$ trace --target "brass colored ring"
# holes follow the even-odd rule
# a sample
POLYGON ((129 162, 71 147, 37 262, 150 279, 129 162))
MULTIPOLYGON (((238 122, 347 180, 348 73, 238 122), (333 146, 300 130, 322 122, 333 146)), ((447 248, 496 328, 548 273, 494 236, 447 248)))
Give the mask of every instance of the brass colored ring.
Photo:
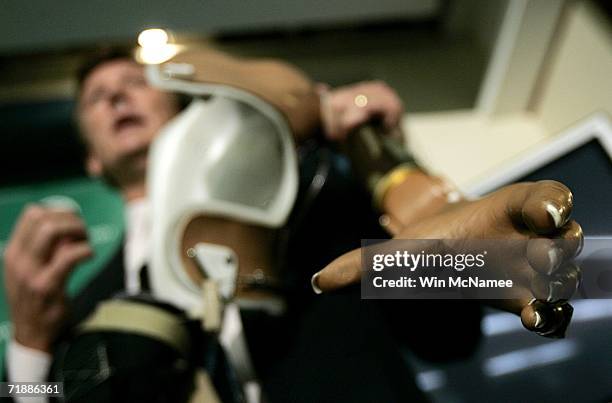
POLYGON ((355 106, 356 106, 359 108, 363 108, 367 105, 369 101, 367 96, 363 94, 360 94, 356 95, 353 101, 354 101, 355 106))

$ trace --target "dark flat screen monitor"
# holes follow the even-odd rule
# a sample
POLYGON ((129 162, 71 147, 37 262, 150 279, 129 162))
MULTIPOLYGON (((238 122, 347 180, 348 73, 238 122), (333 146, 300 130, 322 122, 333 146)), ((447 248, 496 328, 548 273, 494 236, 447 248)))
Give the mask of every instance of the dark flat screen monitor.
POLYGON ((573 218, 580 223, 586 236, 612 236, 612 126, 605 115, 596 115, 540 146, 512 162, 499 171, 475 186, 468 193, 474 195, 482 195, 509 183, 550 179, 562 182, 570 188, 574 195, 574 205, 573 218))

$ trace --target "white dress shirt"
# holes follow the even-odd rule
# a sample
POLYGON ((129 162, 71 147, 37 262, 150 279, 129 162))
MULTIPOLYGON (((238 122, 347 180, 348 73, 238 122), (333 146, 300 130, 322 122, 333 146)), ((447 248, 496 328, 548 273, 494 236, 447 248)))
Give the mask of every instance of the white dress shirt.
POLYGON ((127 293, 132 294, 136 294, 140 292, 141 288, 139 273, 143 266, 148 262, 150 250, 151 234, 151 222, 149 214, 149 205, 147 199, 143 198, 129 202, 125 211, 126 235, 124 251, 125 285, 127 293))

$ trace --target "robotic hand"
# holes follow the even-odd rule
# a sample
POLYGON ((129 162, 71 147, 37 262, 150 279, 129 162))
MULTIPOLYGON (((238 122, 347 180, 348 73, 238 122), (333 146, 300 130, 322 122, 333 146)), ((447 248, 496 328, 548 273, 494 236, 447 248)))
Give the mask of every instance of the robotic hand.
MULTIPOLYGON (((396 139, 386 136, 374 124, 359 129, 348 137, 344 147, 361 181, 372 192, 374 205, 382 212, 381 223, 396 239, 445 240, 444 244, 430 242, 435 251, 451 245, 456 250, 456 244, 471 245, 479 239, 510 240, 516 250, 500 252, 499 262, 494 269, 516 280, 522 285, 516 295, 488 302, 492 305, 520 315, 523 324, 527 329, 547 337, 563 337, 571 319, 573 309, 567 301, 576 290, 581 277, 579 268, 571 264, 571 259, 580 252, 584 236, 579 225, 570 218, 573 203, 571 191, 558 182, 548 181, 510 185, 479 200, 464 200, 458 191, 442 179, 425 173, 406 153, 396 139)), ((329 291, 360 281, 363 274, 361 250, 355 250, 336 259, 312 278, 315 292, 329 291)))

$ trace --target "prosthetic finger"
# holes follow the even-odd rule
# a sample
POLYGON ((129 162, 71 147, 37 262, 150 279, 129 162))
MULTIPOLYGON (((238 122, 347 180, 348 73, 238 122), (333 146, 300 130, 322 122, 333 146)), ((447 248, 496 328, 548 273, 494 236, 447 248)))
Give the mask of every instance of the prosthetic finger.
POLYGON ((570 221, 561 229, 558 238, 535 238, 528 241, 526 252, 526 256, 532 268, 537 272, 543 275, 549 276, 561 267, 563 263, 579 254, 583 244, 583 233, 580 225, 574 221, 570 221))
POLYGON ((529 229, 537 234, 550 234, 555 232, 562 228, 568 221, 573 207, 573 197, 571 192, 567 187, 560 183, 555 181, 540 181, 535 183, 517 185, 507 188, 511 193, 508 207, 510 215, 514 222, 529 229))
POLYGON ((542 274, 535 275, 531 283, 531 291, 536 299, 552 303, 563 300, 569 300, 573 295, 577 289, 581 279, 581 272, 579 267, 574 264, 570 263, 563 266, 550 276, 542 274))
POLYGON ((523 207, 522 214, 525 224, 536 233, 541 234, 549 234, 564 226, 569 219, 573 205, 573 199, 572 194, 569 189, 560 183, 552 181, 542 181, 537 183, 535 191, 528 196, 523 207))
POLYGON ((584 242, 584 234, 582 229, 580 225, 575 221, 571 220, 562 228, 558 236, 562 241, 563 247, 566 259, 570 259, 578 255, 582 250, 584 242))
MULTIPOLYGON (((311 280, 311 284, 315 293, 319 294, 324 292, 331 291, 360 282, 362 275, 362 260, 363 248, 358 248, 342 255, 334 260, 323 269, 314 275, 311 280)), ((423 239, 419 240, 412 240, 410 247, 406 252, 411 253, 416 253, 427 251, 432 253, 442 251, 444 246, 442 241, 434 239, 423 239)), ((397 252, 397 244, 390 241, 368 246, 365 248, 375 248, 376 253, 385 254, 391 254, 397 252)))
POLYGON ((312 287, 315 293, 320 294, 324 292, 332 291, 346 286, 360 282, 361 278, 361 249, 355 249, 337 258, 312 277, 311 282, 312 287))
POLYGON ((573 312, 572 306, 566 301, 560 301, 555 304, 551 304, 538 300, 534 300, 524 307, 521 313, 521 320, 525 328, 538 334, 545 337, 556 338, 563 338, 570 322, 573 312))

